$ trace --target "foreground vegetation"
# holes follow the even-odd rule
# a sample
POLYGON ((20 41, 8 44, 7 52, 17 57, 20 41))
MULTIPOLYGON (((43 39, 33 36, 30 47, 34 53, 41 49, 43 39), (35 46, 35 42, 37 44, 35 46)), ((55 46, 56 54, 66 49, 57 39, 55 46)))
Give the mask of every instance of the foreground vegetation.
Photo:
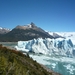
POLYGON ((0 75, 60 75, 58 74, 54 74, 53 72, 49 72, 46 70, 39 64, 35 61, 32 60, 32 58, 30 58, 28 54, 26 55, 25 55, 18 51, 7 49, 9 48, 4 47, 3 48, 1 44, 0 46, 0 75))

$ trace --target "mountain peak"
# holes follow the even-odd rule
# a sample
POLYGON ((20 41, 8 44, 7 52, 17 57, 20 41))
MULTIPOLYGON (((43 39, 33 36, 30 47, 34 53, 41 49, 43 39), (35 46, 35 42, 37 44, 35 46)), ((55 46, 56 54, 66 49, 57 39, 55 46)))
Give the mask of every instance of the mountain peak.
POLYGON ((32 21, 30 24, 26 25, 28 28, 37 28, 37 27, 32 21))
POLYGON ((31 21, 30 25, 34 25, 34 26, 36 25, 32 22, 31 21))
POLYGON ((27 41, 28 40, 34 39, 34 38, 37 39, 37 38, 55 38, 53 36, 50 35, 46 32, 43 29, 39 28, 39 27, 35 26, 35 24, 32 21, 31 24, 28 24, 28 25, 23 25, 23 26, 19 25, 15 27, 14 29, 11 30, 12 31, 6 34, 6 35, 3 35, 3 37, 1 36, 1 38, 0 39, 1 41, 20 41, 21 39, 22 41, 27 41), (11 38, 13 39, 11 40, 11 38), (7 39, 6 38, 7 38, 7 39), (15 38, 15 39, 14 39, 15 38), (6 39, 6 40, 5 40, 6 39))
POLYGON ((31 24, 30 24, 32 28, 37 28, 37 27, 32 21, 31 24))
POLYGON ((14 28, 17 29, 25 29, 23 30, 28 29, 33 28, 31 29, 35 28, 39 28, 32 22, 30 24, 24 25, 23 26, 19 25, 14 28))
POLYGON ((37 27, 36 26, 32 21, 30 25, 33 27, 37 27))

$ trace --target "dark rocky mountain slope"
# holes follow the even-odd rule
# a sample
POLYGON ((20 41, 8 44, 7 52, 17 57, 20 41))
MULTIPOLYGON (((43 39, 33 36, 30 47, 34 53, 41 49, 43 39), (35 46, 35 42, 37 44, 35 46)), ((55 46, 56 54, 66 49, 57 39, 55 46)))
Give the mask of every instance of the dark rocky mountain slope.
POLYGON ((5 41, 3 42, 8 41, 13 42, 18 41, 22 40, 20 41, 25 41, 30 40, 36 38, 34 39, 41 38, 52 38, 50 39, 54 38, 54 37, 50 35, 42 29, 38 27, 33 23, 30 23, 32 24, 21 26, 19 25, 17 26, 9 32, 3 35, 0 35, 0 41, 5 41))

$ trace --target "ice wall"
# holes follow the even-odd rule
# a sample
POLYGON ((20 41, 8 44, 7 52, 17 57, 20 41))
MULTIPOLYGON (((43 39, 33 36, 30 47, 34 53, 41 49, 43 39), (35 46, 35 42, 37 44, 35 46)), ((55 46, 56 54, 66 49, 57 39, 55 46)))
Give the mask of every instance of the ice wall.
POLYGON ((72 52, 74 52, 73 45, 72 41, 69 39, 65 39, 61 38, 55 39, 45 38, 47 39, 37 38, 39 39, 35 39, 27 41, 18 41, 18 45, 14 47, 18 50, 23 50, 21 51, 31 52, 44 54, 51 55, 59 55, 70 56, 68 57, 73 56, 74 53, 75 55, 75 53, 72 52))

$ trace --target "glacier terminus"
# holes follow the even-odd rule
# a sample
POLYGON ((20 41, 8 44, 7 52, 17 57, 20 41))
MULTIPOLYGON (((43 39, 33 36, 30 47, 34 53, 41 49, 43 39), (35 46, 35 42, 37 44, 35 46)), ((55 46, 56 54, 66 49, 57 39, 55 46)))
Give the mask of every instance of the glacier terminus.
POLYGON ((38 38, 39 39, 35 39, 27 41, 18 41, 18 45, 14 47, 18 50, 21 50, 27 52, 32 52, 41 54, 50 55, 59 55, 71 57, 75 56, 75 49, 73 44, 71 40, 72 39, 66 39, 60 38, 56 39, 44 38, 46 39, 38 38))

